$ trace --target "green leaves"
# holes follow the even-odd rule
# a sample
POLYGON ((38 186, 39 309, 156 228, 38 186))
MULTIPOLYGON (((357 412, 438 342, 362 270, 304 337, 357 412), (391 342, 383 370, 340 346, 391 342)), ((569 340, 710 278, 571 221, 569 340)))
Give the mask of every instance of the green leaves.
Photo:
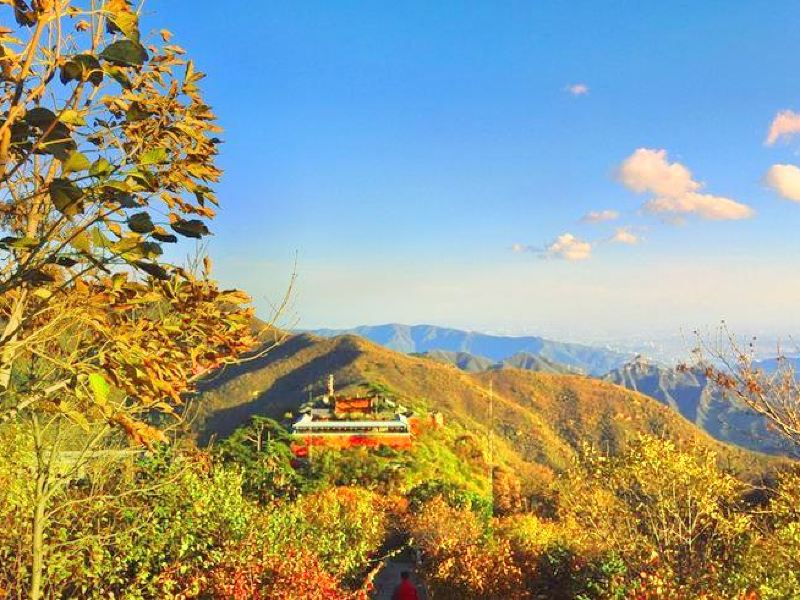
POLYGON ((64 123, 75 126, 82 126, 86 125, 85 119, 83 113, 79 111, 71 109, 68 109, 61 112, 59 119, 61 121, 64 123))
POLYGON ((110 175, 113 171, 113 167, 109 161, 105 158, 101 157, 94 162, 89 169, 89 175, 96 177, 104 177, 110 175))
POLYGON ((159 181, 153 173, 143 168, 128 170, 126 182, 132 191, 142 191, 155 192, 159 186, 159 181))
POLYGON ((91 373, 88 377, 88 383, 95 401, 99 405, 104 405, 107 403, 111 388, 103 375, 98 373, 91 373))
POLYGON ((187 237, 200 239, 202 236, 211 234, 206 225, 202 221, 195 219, 190 220, 178 219, 171 224, 171 228, 177 233, 183 236, 187 237))
POLYGON ((91 252, 92 246, 92 242, 89 235, 84 231, 82 231, 71 240, 70 245, 80 252, 87 254, 91 252))
POLYGON ((138 42, 140 36, 138 26, 138 18, 135 12, 125 10, 117 10, 108 18, 107 25, 107 29, 110 33, 121 32, 131 41, 138 42))
POLYGON ((150 113, 142 109, 139 103, 133 101, 126 113, 126 121, 133 122, 143 120, 149 117, 150 113))
POLYGON ((83 190, 67 179, 59 178, 55 178, 51 183, 49 187, 50 195, 52 201, 57 210, 69 218, 82 212, 83 207, 80 201, 84 194, 83 190))
POLYGON ((163 252, 159 244, 152 242, 142 242, 138 235, 131 237, 125 237, 115 242, 104 241, 102 245, 132 264, 139 260, 145 259, 154 260, 158 258, 163 252))
POLYGON ((114 42, 108 46, 101 52, 100 57, 109 62, 116 65, 134 67, 141 67, 149 58, 147 51, 142 45, 135 41, 128 39, 114 42))
POLYGON ((39 145, 39 153, 51 154, 60 160, 65 160, 76 147, 75 143, 71 137, 71 132, 67 126, 58 121, 42 139, 39 145))
POLYGON ((36 107, 27 111, 24 118, 25 122, 32 126, 43 130, 48 128, 57 118, 55 114, 49 109, 42 107, 36 107))
MULTIPOLYGON (((35 107, 28 111, 23 120, 31 127, 38 129, 41 133, 37 150, 38 153, 52 154, 61 160, 66 160, 70 152, 77 147, 71 136, 71 131, 64 123, 60 122, 55 114, 49 109, 42 107, 35 107)), ((38 139, 39 135, 33 133, 38 139)))
POLYGON ((27 236, 23 237, 5 237, 0 240, 0 247, 6 248, 25 249, 31 249, 35 248, 40 244, 39 240, 27 236))
POLYGON ((77 151, 72 151, 66 160, 62 162, 61 174, 66 175, 70 173, 84 171, 89 169, 91 165, 85 155, 77 151))
POLYGON ((111 180, 107 180, 102 183, 100 189, 104 202, 110 202, 117 203, 124 208, 133 208, 139 205, 134 197, 131 193, 131 188, 125 181, 111 180))
POLYGON ((132 86, 131 82, 124 68, 116 66, 112 64, 106 64, 103 68, 105 73, 107 74, 120 84, 123 89, 130 89, 132 86))
POLYGON ((154 228, 154 225, 149 214, 145 212, 140 212, 132 215, 127 219, 128 227, 134 232, 144 234, 151 232, 154 228))
POLYGON ((162 164, 166 162, 168 157, 166 148, 158 147, 160 148, 153 148, 146 151, 140 156, 139 164, 144 165, 162 164))
POLYGON ((176 243, 179 239, 174 235, 169 233, 162 228, 157 226, 152 233, 152 237, 157 240, 166 243, 176 243))

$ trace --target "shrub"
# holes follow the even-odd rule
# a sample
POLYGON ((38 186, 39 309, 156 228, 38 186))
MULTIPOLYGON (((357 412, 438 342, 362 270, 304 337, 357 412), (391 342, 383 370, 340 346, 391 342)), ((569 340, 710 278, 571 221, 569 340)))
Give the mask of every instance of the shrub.
POLYGON ((795 469, 779 476, 776 493, 767 507, 768 518, 764 535, 750 546, 747 556, 744 578, 748 584, 758 583, 757 587, 760 597, 764 600, 775 600, 793 597, 800 588, 800 470, 795 469))
POLYGON ((511 546, 506 539, 492 539, 479 516, 467 508, 455 508, 449 505, 443 496, 438 495, 418 508, 417 512, 409 515, 407 526, 410 534, 423 553, 423 571, 435 598, 454 599, 511 599, 527 597, 520 570, 513 560, 511 546))
POLYGON ((491 501, 476 493, 465 489, 456 484, 441 480, 430 480, 422 483, 409 490, 407 494, 410 511, 419 512, 427 503, 435 498, 439 497, 449 506, 456 509, 464 509, 469 510, 482 517, 484 521, 488 520, 492 513, 492 505, 491 501))
POLYGON ((745 487, 739 480, 719 470, 713 453, 698 449, 680 450, 671 442, 645 436, 632 442, 624 453, 616 457, 608 457, 586 452, 579 466, 563 479, 560 488, 560 517, 574 538, 603 551, 611 551, 623 558, 633 573, 642 565, 648 565, 653 575, 663 578, 674 597, 726 587, 725 574, 736 570, 752 534, 752 519, 743 511, 740 499, 745 487))
POLYGON ((364 569, 383 541, 387 527, 386 509, 380 496, 369 491, 356 488, 340 487, 327 489, 301 497, 296 501, 277 504, 267 514, 264 524, 264 543, 273 548, 313 548, 324 569, 339 579, 352 578, 364 569))
POLYGON ((305 484, 292 466, 291 437, 279 423, 267 418, 256 416, 246 425, 235 430, 233 434, 218 444, 214 449, 215 457, 224 463, 238 466, 243 472, 243 489, 246 495, 263 503, 282 497, 293 497, 302 490, 305 484))

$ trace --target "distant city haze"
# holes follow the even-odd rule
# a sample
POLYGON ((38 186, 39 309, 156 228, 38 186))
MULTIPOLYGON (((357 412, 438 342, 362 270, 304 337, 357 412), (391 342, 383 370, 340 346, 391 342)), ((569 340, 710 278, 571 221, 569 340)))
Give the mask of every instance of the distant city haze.
MULTIPOLYGON (((565 273, 558 265, 541 261, 528 266, 526 277, 521 277, 515 268, 495 269, 482 265, 443 266, 441 275, 422 266, 416 274, 410 266, 379 272, 360 272, 356 269, 316 269, 298 264, 298 278, 289 310, 281 318, 282 322, 298 328, 347 328, 359 325, 393 323, 418 324, 422 323, 507 335, 538 335, 558 340, 608 344, 645 350, 649 341, 668 346, 672 356, 693 348, 696 330, 708 337, 716 334, 723 320, 730 331, 742 338, 758 336, 766 354, 773 354, 779 340, 786 351, 794 351, 800 325, 793 303, 800 296, 799 281, 788 268, 783 273, 778 266, 763 267, 750 258, 724 268, 699 261, 694 264, 633 266, 609 270, 599 266, 582 265, 565 273), (777 295, 773 281, 782 281, 777 295)), ((262 317, 271 314, 271 302, 279 298, 291 270, 266 264, 260 268, 264 276, 251 284, 250 291, 256 296, 262 317)))

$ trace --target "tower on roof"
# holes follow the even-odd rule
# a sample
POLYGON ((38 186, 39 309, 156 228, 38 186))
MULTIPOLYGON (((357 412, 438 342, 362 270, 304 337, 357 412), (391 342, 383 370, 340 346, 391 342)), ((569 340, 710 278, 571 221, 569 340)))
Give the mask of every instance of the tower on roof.
POLYGON ((329 374, 328 378, 327 387, 327 393, 328 397, 332 399, 334 396, 335 389, 334 388, 334 376, 333 374, 329 374))

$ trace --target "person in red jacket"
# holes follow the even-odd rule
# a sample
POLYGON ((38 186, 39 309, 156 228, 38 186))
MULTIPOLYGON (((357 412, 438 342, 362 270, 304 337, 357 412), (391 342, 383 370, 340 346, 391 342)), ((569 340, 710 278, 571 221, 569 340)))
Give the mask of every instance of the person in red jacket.
POLYGON ((404 570, 401 574, 401 582, 396 588, 392 596, 392 600, 420 600, 417 590, 413 583, 410 580, 410 573, 404 570))

